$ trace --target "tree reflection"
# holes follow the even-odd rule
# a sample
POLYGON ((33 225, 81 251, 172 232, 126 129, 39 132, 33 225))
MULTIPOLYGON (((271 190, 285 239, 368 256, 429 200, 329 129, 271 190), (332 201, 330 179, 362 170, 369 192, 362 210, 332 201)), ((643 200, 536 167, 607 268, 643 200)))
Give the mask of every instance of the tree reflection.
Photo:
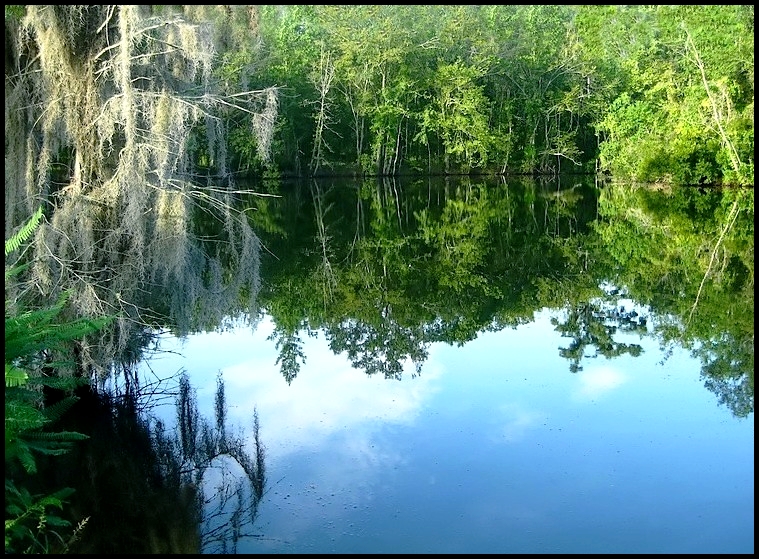
POLYGON ((581 370, 583 358, 640 355, 642 346, 628 339, 630 335, 657 339, 664 350, 672 343, 689 349, 702 360, 705 386, 716 393, 719 401, 741 417, 753 412, 753 196, 732 191, 665 190, 572 180, 567 186, 524 179, 501 181, 448 178, 436 187, 428 180, 408 180, 403 187, 385 182, 341 185, 338 181, 307 187, 293 186, 278 210, 274 202, 266 207, 285 221, 262 239, 277 257, 266 256, 260 303, 276 324, 272 338, 278 345, 283 376, 292 383, 303 362, 302 336, 324 331, 335 354, 345 352, 353 365, 367 373, 401 379, 404 363, 413 362, 415 375, 421 373, 430 343, 464 344, 482 332, 530 322, 536 312, 547 307, 560 311, 554 323, 558 332, 572 340, 559 350, 572 372, 581 370), (324 277, 325 254, 329 254, 329 278, 324 277), (709 266, 709 255, 716 255, 717 263, 709 266), (312 195, 296 195, 299 188, 312 195))
POLYGON ((281 372, 289 385, 297 376, 302 364, 305 363, 306 358, 302 348, 302 338, 295 333, 286 331, 278 326, 268 339, 277 341, 275 346, 279 353, 275 364, 280 365, 281 372))
POLYGON ((75 489, 68 512, 73 525, 83 523, 80 538, 68 547, 71 553, 175 553, 234 552, 239 542, 247 537, 261 537, 252 531, 266 484, 264 445, 260 439, 258 416, 254 409, 250 438, 253 449, 250 454, 242 432, 232 433, 227 425, 223 379, 218 377, 214 423, 198 414, 195 393, 183 372, 175 396, 177 426, 168 430, 163 422, 152 419, 145 409, 145 400, 154 400, 156 386, 141 390, 136 379, 114 390, 82 389, 74 409, 62 419, 67 427, 89 435, 88 440, 74 447, 71 452, 42 464, 38 478, 48 487, 70 486, 75 489))
POLYGON ((753 276, 754 220, 753 189, 702 190, 693 188, 663 190, 619 184, 603 190, 599 203, 602 218, 595 225, 603 249, 596 251, 597 268, 604 271, 608 281, 625 287, 630 297, 651 309, 656 316, 650 332, 666 352, 676 345, 687 349, 702 362, 701 375, 707 388, 716 394, 718 400, 740 418, 753 413, 754 344, 754 280, 753 276))
POLYGON ((387 316, 377 323, 371 324, 354 322, 350 324, 346 322, 329 327, 326 333, 330 343, 330 347, 336 354, 345 351, 353 367, 360 369, 370 376, 378 374, 388 379, 401 380, 404 364, 408 361, 413 363, 416 375, 421 372, 422 364, 427 356, 427 348, 429 344, 421 327, 405 328, 387 316))
POLYGON ((642 353, 642 347, 638 344, 631 344, 615 341, 614 336, 618 331, 636 332, 643 336, 646 332, 646 317, 640 317, 636 311, 626 311, 624 306, 609 308, 597 302, 589 302, 564 310, 567 314, 566 319, 552 318, 551 322, 564 337, 573 338, 568 348, 560 348, 560 355, 570 362, 569 371, 575 373, 582 370, 581 362, 585 357, 594 358, 601 355, 609 359, 625 354, 636 357, 642 353), (592 356, 586 353, 589 348, 595 348, 596 352, 592 356))
POLYGON ((260 439, 257 410, 253 411, 251 437, 254 454, 247 453, 244 432, 233 433, 227 428, 224 383, 221 374, 217 377, 217 387, 214 406, 215 420, 214 424, 199 416, 196 397, 185 372, 179 378, 179 394, 177 400, 177 423, 175 436, 171 438, 164 435, 164 427, 159 421, 156 425, 155 438, 164 456, 175 457, 169 461, 171 476, 177 476, 182 485, 197 488, 201 513, 201 549, 205 552, 235 552, 240 539, 254 536, 251 530, 258 516, 258 506, 264 494, 265 479, 264 447, 260 439), (177 463, 180 469, 173 469, 177 463))
MULTIPOLYGON (((291 383, 302 362, 299 333, 324 330, 334 352, 346 352, 352 364, 370 374, 380 374, 388 378, 401 378, 404 363, 413 362, 415 373, 420 373, 430 342, 465 343, 496 323, 510 324, 526 322, 531 312, 523 303, 536 288, 524 279, 532 274, 548 274, 560 257, 560 250, 532 231, 538 223, 534 215, 519 213, 518 200, 528 200, 533 207, 549 198, 531 196, 530 189, 465 181, 449 181, 434 193, 429 181, 410 182, 402 190, 394 181, 384 180, 374 185, 367 181, 358 189, 333 184, 322 187, 312 209, 306 204, 280 213, 300 216, 286 242, 276 235, 266 238, 266 244, 278 257, 274 260, 267 258, 268 269, 263 286, 262 304, 275 320, 275 338, 284 377, 291 383), (323 285, 324 277, 319 272, 325 252, 332 255, 330 285, 323 285), (340 220, 324 225, 327 218, 319 209, 328 206, 340 220), (315 247, 306 241, 314 237, 320 241, 315 247), (318 233, 329 229, 329 238, 318 233)), ((298 197, 292 194, 282 204, 289 205, 298 197)))

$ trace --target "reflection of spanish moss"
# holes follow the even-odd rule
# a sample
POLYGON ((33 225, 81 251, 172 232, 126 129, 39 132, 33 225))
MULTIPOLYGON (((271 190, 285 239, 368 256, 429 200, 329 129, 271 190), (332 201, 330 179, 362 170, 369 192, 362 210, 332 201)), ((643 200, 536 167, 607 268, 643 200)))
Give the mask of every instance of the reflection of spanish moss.
POLYGON ((32 488, 38 491, 67 486, 75 489, 69 503, 63 508, 63 515, 74 525, 85 523, 80 536, 69 548, 70 553, 104 554, 123 553, 126 549, 131 553, 198 553, 201 545, 200 522, 201 518, 195 486, 182 483, 178 475, 166 475, 170 472, 179 473, 180 465, 177 453, 166 452, 165 440, 154 437, 147 417, 139 411, 134 389, 117 396, 87 388, 76 392, 80 399, 62 420, 65 427, 88 435, 89 439, 73 447, 71 451, 41 464, 39 480, 46 486, 32 488))
MULTIPOLYGON (((181 467, 178 473, 183 483, 197 488, 202 518, 202 550, 218 552, 236 551, 239 540, 248 537, 261 537, 250 530, 257 519, 259 503, 264 494, 265 484, 264 446, 261 441, 259 420, 255 408, 253 414, 252 431, 253 455, 247 453, 243 433, 231 434, 226 425, 226 403, 223 379, 219 373, 215 398, 215 420, 214 424, 199 416, 195 394, 185 373, 180 376, 180 389, 177 401, 177 434, 174 443, 176 454, 180 457, 181 467)), ((163 425, 159 421, 156 428, 163 433, 163 425)))
POLYGON ((257 411, 253 411, 252 436, 246 437, 241 430, 233 433, 227 423, 226 399, 223 378, 218 376, 213 422, 200 415, 196 395, 185 372, 180 373, 174 397, 177 425, 171 432, 162 421, 149 416, 155 410, 147 401, 159 401, 155 393, 169 389, 141 382, 133 371, 124 371, 120 378, 129 380, 102 392, 87 391, 72 417, 77 423, 71 426, 91 437, 49 480, 76 488, 73 523, 90 518, 76 552, 114 553, 129 549, 139 553, 214 552, 236 550, 241 539, 262 536, 252 532, 266 484, 265 454, 257 411), (246 440, 252 440, 253 451, 248 453, 246 440))

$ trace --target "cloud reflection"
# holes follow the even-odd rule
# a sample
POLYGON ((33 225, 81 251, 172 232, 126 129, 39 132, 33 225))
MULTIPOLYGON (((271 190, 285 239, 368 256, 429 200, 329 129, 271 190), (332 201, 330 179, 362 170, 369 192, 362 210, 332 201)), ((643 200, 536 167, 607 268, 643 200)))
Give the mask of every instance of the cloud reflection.
POLYGON ((540 425, 544 424, 548 416, 542 412, 527 410, 517 404, 507 404, 502 406, 500 411, 506 418, 506 422, 502 427, 500 433, 500 440, 507 442, 516 442, 524 439, 528 432, 540 425))
POLYGON ((581 371, 577 374, 579 382, 579 386, 572 392, 572 399, 576 401, 590 401, 604 396, 624 384, 628 379, 626 376, 617 370, 607 366, 602 366, 581 371))
MULTIPOLYGON (((345 448, 361 449, 361 454, 366 455, 370 446, 360 440, 385 423, 411 423, 419 414, 428 400, 439 388, 436 380, 442 372, 438 367, 427 367, 421 376, 412 379, 413 364, 409 362, 404 368, 403 380, 399 382, 370 376, 351 366, 346 356, 333 354, 321 333, 317 338, 303 337, 306 361, 297 377, 289 386, 276 365, 276 352, 273 342, 265 340, 272 325, 265 320, 255 332, 241 331, 237 336, 240 340, 229 350, 238 352, 239 358, 222 369, 226 390, 230 419, 237 424, 246 425, 256 406, 261 423, 261 433, 266 443, 269 456, 273 459, 289 452, 318 447, 336 433, 343 433, 354 441, 345 448)), ((203 393, 212 404, 213 386, 205 386, 203 393)), ((364 455, 363 459, 372 462, 371 458, 364 455)), ((199 389, 199 402, 202 397, 199 389)))

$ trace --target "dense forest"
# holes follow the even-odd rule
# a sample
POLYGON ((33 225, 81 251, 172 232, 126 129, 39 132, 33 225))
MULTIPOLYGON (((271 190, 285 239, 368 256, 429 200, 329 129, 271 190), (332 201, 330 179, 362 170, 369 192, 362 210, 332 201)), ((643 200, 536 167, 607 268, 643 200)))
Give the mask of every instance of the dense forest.
MULTIPOLYGON (((295 6, 151 6, 129 12, 83 7, 70 11, 47 7, 61 13, 38 29, 34 15, 18 7, 6 7, 6 85, 23 97, 20 77, 44 62, 45 49, 68 48, 79 60, 64 81, 70 88, 92 70, 100 83, 119 74, 107 72, 121 33, 133 33, 131 79, 136 90, 157 96, 169 86, 203 108, 202 118, 175 111, 172 134, 184 134, 193 165, 199 170, 260 176, 365 174, 609 172, 617 177, 649 182, 753 184, 754 6, 418 6, 295 6), (175 79, 147 77, 147 61, 168 63, 175 79), (72 43, 57 46, 46 42, 53 25, 72 43), (161 21, 185 25, 175 36, 162 36, 161 21), (243 106, 244 92, 261 91, 257 106, 243 106), (209 106, 243 108, 209 118, 209 106), (223 150, 216 139, 227 138, 223 150), (189 26, 198 31, 191 41, 189 26)), ((135 107, 149 130, 161 126, 161 105, 149 110, 150 95, 135 107)), ((72 168, 72 146, 64 141, 49 158, 50 169, 72 168)), ((113 129, 94 130, 100 142, 113 140, 113 129)), ((103 88, 98 102, 114 92, 103 88)))
POLYGON ((543 6, 323 6, 261 7, 259 21, 260 85, 280 85, 280 113, 273 166, 284 173, 332 173, 345 170, 384 175, 405 172, 568 172, 601 170, 642 181, 753 183, 753 6, 543 6))

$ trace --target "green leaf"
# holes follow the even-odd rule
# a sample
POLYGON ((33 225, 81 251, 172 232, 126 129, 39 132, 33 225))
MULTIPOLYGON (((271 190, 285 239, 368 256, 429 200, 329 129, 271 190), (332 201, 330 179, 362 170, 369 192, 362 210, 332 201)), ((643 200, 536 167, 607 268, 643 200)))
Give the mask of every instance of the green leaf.
POLYGON ((30 237, 37 227, 43 215, 43 209, 41 205, 37 210, 21 228, 18 232, 17 232, 9 239, 5 241, 5 255, 6 257, 12 252, 16 250, 30 237))
POLYGON ((5 365, 5 387, 16 387, 24 385, 27 381, 28 377, 28 373, 24 370, 16 367, 11 364, 7 363, 5 365))

